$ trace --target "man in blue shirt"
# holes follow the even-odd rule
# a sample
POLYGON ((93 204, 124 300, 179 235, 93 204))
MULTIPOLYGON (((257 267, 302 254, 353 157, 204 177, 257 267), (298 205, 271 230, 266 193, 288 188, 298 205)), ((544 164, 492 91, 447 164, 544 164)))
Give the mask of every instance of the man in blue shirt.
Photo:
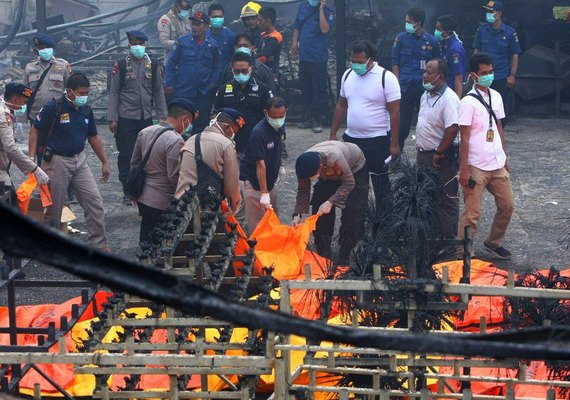
POLYGON ((221 74, 222 65, 220 61, 220 50, 216 41, 212 38, 206 35, 210 22, 209 16, 201 12, 196 12, 191 18, 192 34, 183 36, 177 40, 170 53, 165 67, 165 94, 177 98, 184 98, 189 100, 198 108, 199 117, 194 126, 194 132, 201 132, 208 124, 216 90, 221 74))
POLYGON ((441 58, 441 49, 437 39, 424 31, 423 27, 425 20, 425 10, 416 7, 409 10, 405 20, 405 31, 397 35, 393 45, 391 57, 392 71, 399 80, 402 93, 401 103, 400 128, 399 142, 402 150, 409 133, 414 110, 419 107, 420 98, 424 92, 423 85, 423 75, 427 62, 435 58, 441 58))
POLYGON ((487 23, 480 26, 477 31, 474 39, 473 46, 476 54, 482 52, 489 54, 493 58, 494 76, 493 83, 491 87, 499 92, 503 99, 506 118, 502 122, 503 128, 506 124, 511 111, 512 97, 512 89, 515 84, 515 77, 518 70, 519 56, 521 49, 518 37, 516 31, 511 27, 502 22, 502 18, 504 7, 502 1, 489 1, 483 8, 486 12, 486 19, 487 23))
POLYGON ((207 32, 207 36, 212 38, 217 42, 221 55, 220 60, 222 67, 229 63, 234 53, 234 43, 236 35, 233 31, 224 26, 225 18, 225 12, 223 6, 219 4, 211 4, 208 9, 208 15, 211 21, 211 25, 207 32))
POLYGON ((438 17, 436 24, 435 36, 440 42, 442 53, 442 57, 447 63, 446 83, 457 95, 460 99, 462 97, 463 87, 463 81, 466 70, 466 58, 464 46, 455 33, 456 23, 452 16, 448 15, 438 17))
POLYGON ((49 188, 52 198, 52 206, 48 207, 45 216, 45 222, 59 230, 63 205, 66 199, 68 188, 72 189, 84 211, 88 234, 90 244, 101 249, 108 249, 106 240, 103 202, 92 172, 87 163, 87 156, 84 150, 87 140, 102 163, 102 181, 106 183, 110 175, 110 166, 106 156, 103 143, 98 134, 92 110, 87 106, 90 83, 86 76, 80 73, 74 73, 67 79, 65 94, 61 98, 53 99, 44 106, 34 121, 29 138, 29 155, 33 160, 37 153, 39 136, 46 138, 39 143, 44 144, 42 167, 50 178, 49 188))
POLYGON ((293 43, 290 53, 293 60, 299 58, 299 77, 301 90, 306 104, 306 109, 310 114, 307 120, 300 125, 301 128, 312 128, 315 133, 322 133, 321 120, 326 111, 327 86, 328 36, 335 22, 335 15, 333 9, 327 6, 327 0, 308 0, 300 5, 293 27, 293 43))

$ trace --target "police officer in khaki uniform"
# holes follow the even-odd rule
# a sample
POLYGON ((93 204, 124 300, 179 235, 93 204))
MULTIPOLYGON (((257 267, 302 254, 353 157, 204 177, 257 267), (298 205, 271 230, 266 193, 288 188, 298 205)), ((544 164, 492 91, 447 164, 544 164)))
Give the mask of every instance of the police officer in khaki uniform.
POLYGON ((175 0, 174 4, 170 11, 160 18, 157 24, 157 28, 160 42, 165 51, 165 62, 172 47, 174 46, 176 39, 191 32, 191 28, 189 19, 191 6, 189 0, 175 0))
POLYGON ((108 120, 110 129, 115 135, 116 145, 119 152, 118 161, 119 179, 123 186, 123 203, 127 205, 131 204, 126 188, 126 183, 130 168, 130 162, 138 133, 143 129, 152 125, 152 113, 154 105, 157 118, 163 120, 167 115, 166 104, 162 82, 163 72, 162 67, 155 58, 151 58, 145 51, 145 44, 148 39, 144 32, 136 30, 127 32, 129 43, 129 54, 124 58, 117 61, 113 68, 109 99, 108 120))
POLYGON ((49 34, 42 33, 34 36, 34 53, 38 54, 38 58, 34 61, 27 64, 25 68, 23 79, 23 84, 29 86, 35 92, 32 96, 33 100, 31 105, 28 105, 28 117, 32 122, 43 106, 49 102, 52 98, 59 97, 63 94, 67 80, 71 72, 71 67, 67 61, 54 56, 55 41, 49 34), (44 72, 49 68, 49 70, 44 77, 44 72))
MULTIPOLYGON (((39 185, 44 185, 49 182, 49 178, 45 172, 40 168, 18 148, 14 140, 14 117, 26 114, 27 103, 32 94, 32 89, 20 83, 13 82, 6 85, 4 96, 4 100, 0 105, 0 185, 4 183, 4 190, 10 190, 12 194, 12 200, 14 200, 14 192, 9 173, 9 167, 12 162, 25 174, 34 173, 39 185)), ((3 194, 1 189, 0 194, 3 194)))

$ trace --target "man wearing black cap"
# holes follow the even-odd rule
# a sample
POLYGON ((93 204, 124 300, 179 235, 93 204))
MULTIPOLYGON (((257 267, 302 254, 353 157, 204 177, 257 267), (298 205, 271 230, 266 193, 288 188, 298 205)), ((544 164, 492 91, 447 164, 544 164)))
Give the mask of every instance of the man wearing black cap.
POLYGON ((114 133, 118 152, 118 161, 119 179, 123 186, 123 204, 130 204, 130 198, 126 188, 126 184, 129 173, 129 167, 138 133, 143 129, 152 125, 153 121, 152 114, 154 105, 156 118, 164 120, 167 112, 162 82, 163 70, 157 59, 148 55, 145 51, 145 45, 148 38, 144 32, 136 30, 127 32, 129 43, 129 54, 115 63, 113 67, 109 95, 108 121, 110 130, 114 133))
POLYGON ((19 115, 25 115, 26 111, 26 104, 31 96, 32 92, 31 88, 19 83, 12 82, 6 85, 3 103, 0 103, 0 187, 0 196, 6 190, 10 190, 14 200, 14 192, 9 173, 9 167, 12 162, 26 175, 34 173, 39 185, 44 185, 49 182, 49 178, 45 172, 40 168, 18 148, 14 140, 14 116, 19 115))
POLYGON ((166 122, 162 122, 158 125, 145 128, 138 134, 130 163, 130 169, 137 167, 143 158, 150 154, 148 161, 145 166, 146 175, 142 194, 136 200, 141 218, 140 242, 148 242, 150 233, 160 220, 175 192, 178 183, 179 169, 179 154, 184 142, 181 136, 191 130, 193 122, 197 116, 197 109, 191 102, 185 99, 176 99, 168 105, 168 114, 166 122))
POLYGON ((191 6, 189 0, 175 0, 173 6, 168 12, 160 18, 157 24, 157 28, 160 42, 164 50, 165 62, 170 51, 178 38, 191 32, 190 22, 189 19, 191 6))
POLYGON ((220 52, 217 42, 206 35, 210 22, 208 15, 197 11, 191 18, 191 24, 192 34, 186 35, 178 39, 173 47, 166 64, 165 77, 165 95, 173 95, 177 98, 185 98, 193 102, 199 110, 200 117, 195 124, 195 132, 201 132, 208 124, 216 90, 220 78, 222 66, 220 59, 220 52))
POLYGON ((504 7, 502 1, 490 1, 482 7, 486 12, 486 24, 481 25, 478 29, 474 39, 473 46, 476 54, 481 52, 489 54, 493 58, 494 74, 494 79, 491 88, 499 92, 503 98, 506 117, 501 121, 504 128, 511 112, 512 94, 512 88, 514 87, 516 74, 518 70, 519 56, 521 49, 518 37, 516 31, 511 27, 502 22, 504 7))
POLYGON ((34 53, 38 55, 37 59, 27 64, 25 68, 23 79, 23 83, 32 88, 33 92, 28 108, 28 117, 32 122, 43 106, 49 102, 54 97, 59 97, 63 94, 67 80, 71 73, 71 68, 69 64, 66 60, 54 57, 55 40, 51 36, 45 33, 40 33, 34 37, 34 53))
MULTIPOLYGON (((176 191, 175 197, 179 198, 192 186, 205 187, 209 185, 220 188, 221 196, 226 198, 230 209, 234 214, 241 208, 242 198, 240 193, 239 170, 233 138, 246 124, 245 117, 239 111, 229 108, 221 108, 212 120, 209 127, 199 134, 191 137, 185 144, 180 154, 180 174, 176 191), (197 140, 200 147, 200 151, 203 163, 199 165, 196 161, 197 140), (216 182, 203 182, 211 179, 216 182)), ((213 200, 206 197, 206 193, 202 192, 201 197, 202 204, 213 200)))
POLYGON ((342 265, 349 265, 350 253, 364 234, 364 212, 368 198, 368 170, 363 152, 356 144, 334 141, 326 141, 315 145, 299 156, 296 162, 296 173, 298 180, 298 189, 293 222, 296 226, 300 222, 302 215, 309 213, 309 205, 312 205, 312 213, 320 215, 318 219, 314 236, 317 252, 322 256, 332 259, 331 241, 334 229, 335 215, 335 207, 342 209, 341 222, 339 233, 339 254, 336 262, 342 265), (311 182, 318 180, 314 187, 314 192, 311 200, 311 182))

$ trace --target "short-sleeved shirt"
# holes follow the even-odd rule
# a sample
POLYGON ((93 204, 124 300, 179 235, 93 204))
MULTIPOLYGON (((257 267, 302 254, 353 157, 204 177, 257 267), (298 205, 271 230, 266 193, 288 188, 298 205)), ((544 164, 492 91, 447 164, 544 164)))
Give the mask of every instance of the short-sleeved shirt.
POLYGON ((472 47, 490 55, 493 60, 494 74, 496 80, 505 79, 509 76, 510 72, 512 54, 521 54, 521 49, 518 37, 516 31, 511 27, 503 23, 499 29, 493 29, 492 25, 487 23, 480 26, 477 30, 472 47))
POLYGON ((447 61, 448 69, 446 77, 447 85, 451 88, 455 88, 455 76, 460 75, 464 76, 466 72, 466 56, 464 46, 454 33, 451 36, 441 41, 442 56, 445 61, 447 61))
POLYGON ((433 35, 423 32, 421 36, 418 36, 414 33, 403 32, 398 34, 394 42, 391 54, 391 66, 399 65, 400 73, 399 79, 402 92, 406 92, 410 85, 413 84, 420 88, 422 87, 423 75, 426 65, 430 60, 441 57, 441 50, 439 42, 433 35))
POLYGON ((234 42, 236 35, 233 31, 226 27, 222 27, 220 31, 216 34, 210 27, 207 32, 207 35, 214 39, 217 43, 220 50, 221 57, 220 58, 221 65, 225 66, 226 64, 230 62, 234 54, 234 42))
POLYGON ((401 99, 400 87, 396 77, 391 71, 386 71, 383 88, 382 77, 385 69, 375 64, 365 75, 360 76, 350 69, 345 72, 342 79, 340 95, 348 100, 347 126, 346 134, 351 137, 358 138, 368 138, 386 136, 390 126, 390 118, 387 104, 401 99))
POLYGON ((432 151, 437 149, 443 138, 444 133, 446 129, 454 125, 458 125, 458 110, 460 101, 456 93, 445 84, 439 91, 434 93, 426 92, 421 96, 418 118, 418 122, 416 128, 416 149, 424 151, 432 151))
POLYGON ((281 165, 282 142, 281 139, 285 132, 285 128, 283 127, 276 131, 268 122, 266 118, 255 126, 252 132, 243 158, 240 165, 240 180, 246 180, 250 182, 254 189, 260 190, 259 182, 257 176, 257 161, 264 160, 266 168, 266 182, 268 191, 272 190, 278 177, 279 169, 281 165))
POLYGON ((62 102, 61 114, 57 117, 56 101, 54 98, 44 106, 34 121, 34 126, 40 131, 47 132, 56 116, 57 118, 54 125, 53 131, 46 144, 56 154, 68 157, 80 153, 84 150, 86 141, 88 137, 97 135, 97 131, 96 124, 92 110, 89 106, 84 106, 77 108, 63 95, 62 102))
MULTIPOLYGON (((311 7, 307 1, 299 4, 298 12, 293 25, 293 29, 298 29, 300 33, 299 38, 299 61, 318 63, 326 63, 328 60, 328 35, 321 32, 320 25, 320 15, 319 6, 315 7, 311 7)), ((335 20, 335 14, 333 9, 326 5, 324 11, 326 19, 332 30, 335 20)))
MULTIPOLYGON (((485 106, 476 99, 471 96, 464 96, 460 103, 459 110, 459 126, 471 126, 469 145, 468 165, 478 168, 485 171, 492 171, 500 169, 504 167, 506 161, 506 157, 496 123, 492 119, 492 128, 494 132, 494 137, 492 142, 487 142, 487 133, 489 129, 489 114, 485 106)), ((503 119, 505 116, 502 97, 496 90, 488 89, 491 96, 492 108, 499 120, 503 119)), ((489 96, 480 91, 486 103, 489 104, 489 96)), ((469 93, 476 93, 474 87, 469 93)))
POLYGON ((279 63, 282 46, 283 39, 281 33, 274 31, 269 33, 263 32, 261 36, 260 45, 256 57, 263 60, 264 64, 268 66, 274 74, 279 74, 279 63))

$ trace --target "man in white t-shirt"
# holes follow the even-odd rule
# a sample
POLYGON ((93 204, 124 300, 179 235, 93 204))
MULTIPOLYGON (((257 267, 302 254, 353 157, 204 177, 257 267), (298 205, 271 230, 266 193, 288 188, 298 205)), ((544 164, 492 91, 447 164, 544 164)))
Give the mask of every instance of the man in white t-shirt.
POLYGON ((383 200, 390 191, 387 160, 391 156, 393 160, 399 156, 400 105, 401 93, 397 78, 393 73, 379 66, 374 60, 376 56, 376 51, 373 45, 366 41, 358 41, 353 44, 351 54, 351 68, 346 71, 342 78, 340 96, 336 106, 329 140, 337 140, 337 133, 342 123, 347 119, 347 129, 342 137, 344 141, 356 144, 364 153, 371 176, 376 202, 376 214, 380 211, 383 200))
POLYGON ((456 238, 459 219, 458 181, 455 177, 459 169, 458 158, 458 146, 455 141, 459 132, 458 117, 458 109, 460 101, 457 94, 446 84, 447 62, 442 59, 436 58, 426 64, 423 79, 423 88, 427 91, 421 96, 416 135, 417 165, 436 171, 444 186, 438 208, 440 227, 439 231, 443 237, 450 239, 456 238))
POLYGON ((471 57, 469 65, 471 78, 475 81, 473 89, 461 100, 459 110, 459 121, 461 136, 460 184, 464 187, 464 199, 465 207, 459 226, 460 238, 464 233, 464 226, 471 225, 475 236, 479 219, 483 194, 486 188, 494 197, 497 209, 489 234, 484 243, 485 249, 495 257, 507 260, 511 258, 511 253, 501 245, 513 212, 513 194, 510 178, 510 168, 505 151, 505 136, 501 123, 505 115, 502 98, 498 92, 489 88, 493 81, 493 62, 490 56, 482 52, 471 57))

